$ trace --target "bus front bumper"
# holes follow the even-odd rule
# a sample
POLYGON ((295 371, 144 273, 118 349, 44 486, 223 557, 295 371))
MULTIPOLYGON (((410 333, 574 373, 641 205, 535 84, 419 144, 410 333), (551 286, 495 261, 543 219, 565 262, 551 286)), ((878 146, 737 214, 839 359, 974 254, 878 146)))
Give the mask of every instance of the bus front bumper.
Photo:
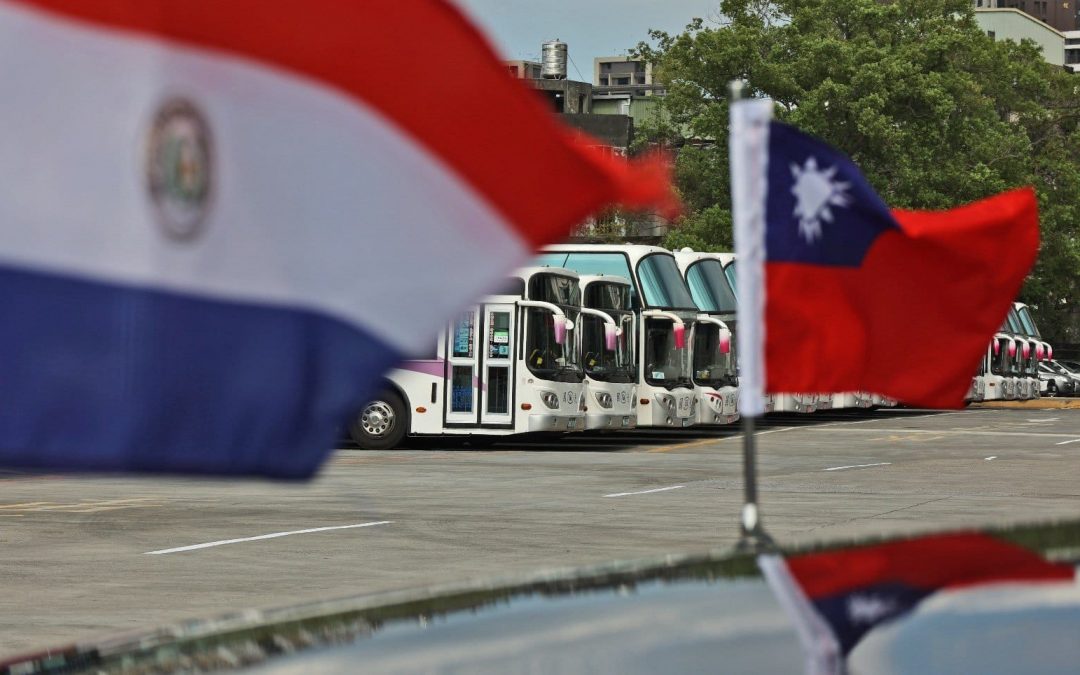
POLYGON ((632 429, 637 427, 637 416, 635 410, 626 414, 612 413, 593 413, 591 412, 586 415, 586 429, 591 430, 609 430, 632 429))
POLYGON ((718 389, 704 388, 700 391, 695 419, 695 425, 721 425, 732 424, 740 419, 738 408, 738 388, 730 386, 725 386, 718 389))
POLYGON ((550 413, 535 413, 529 415, 528 432, 560 432, 585 430, 586 426, 586 419, 584 414, 566 415, 561 415, 550 413))

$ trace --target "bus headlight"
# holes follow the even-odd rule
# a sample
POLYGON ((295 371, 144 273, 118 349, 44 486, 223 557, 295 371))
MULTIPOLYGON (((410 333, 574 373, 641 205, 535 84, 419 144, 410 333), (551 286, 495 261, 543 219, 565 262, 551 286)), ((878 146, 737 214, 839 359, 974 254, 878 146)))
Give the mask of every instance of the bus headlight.
POLYGON ((552 392, 545 391, 541 393, 541 400, 549 409, 559 409, 559 399, 558 395, 552 392))
POLYGON ((607 409, 612 408, 613 402, 611 394, 606 392, 596 392, 595 397, 599 405, 603 408, 607 409))

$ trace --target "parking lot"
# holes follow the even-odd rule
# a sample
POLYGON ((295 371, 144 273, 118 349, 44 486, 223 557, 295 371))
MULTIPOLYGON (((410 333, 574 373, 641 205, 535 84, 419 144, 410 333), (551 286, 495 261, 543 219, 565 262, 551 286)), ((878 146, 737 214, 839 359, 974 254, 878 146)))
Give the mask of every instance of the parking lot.
MULTIPOLYGON (((369 452, 341 449, 317 479, 309 484, 0 474, 0 544, 3 556, 0 604, 0 656, 251 607, 273 607, 309 600, 636 557, 730 547, 737 538, 736 519, 742 496, 740 440, 735 427, 528 443, 513 441, 484 450, 437 442, 404 451, 369 452)), ((947 413, 904 410, 769 418, 760 435, 762 505, 765 525, 780 543, 801 543, 983 524, 1042 520, 1080 516, 1080 410, 980 410, 947 413)))

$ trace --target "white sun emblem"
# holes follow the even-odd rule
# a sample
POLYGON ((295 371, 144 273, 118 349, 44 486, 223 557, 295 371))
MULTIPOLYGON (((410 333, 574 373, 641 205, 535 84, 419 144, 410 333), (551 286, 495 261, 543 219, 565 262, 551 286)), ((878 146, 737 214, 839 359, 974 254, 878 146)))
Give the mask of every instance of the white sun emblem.
POLYGON ((872 595, 853 595, 848 599, 847 610, 850 621, 854 624, 872 624, 884 617, 895 612, 897 608, 895 601, 872 595))
POLYGON ((830 206, 845 207, 850 204, 850 197, 846 192, 850 186, 848 182, 833 181, 837 168, 833 167, 823 170, 819 169, 815 157, 810 156, 803 167, 791 163, 791 172, 795 182, 790 192, 796 197, 794 216, 799 219, 799 232, 810 245, 822 235, 822 222, 833 223, 833 214, 830 206))

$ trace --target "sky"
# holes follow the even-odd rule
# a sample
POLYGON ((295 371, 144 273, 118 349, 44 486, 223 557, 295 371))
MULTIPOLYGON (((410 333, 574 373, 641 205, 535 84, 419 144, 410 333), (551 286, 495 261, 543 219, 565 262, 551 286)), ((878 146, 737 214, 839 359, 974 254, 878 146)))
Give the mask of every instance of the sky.
POLYGON ((638 43, 647 39, 650 28, 679 33, 693 17, 716 17, 719 0, 532 0, 455 0, 486 32, 506 59, 522 59, 539 60, 541 45, 544 41, 557 38, 567 43, 570 59, 574 62, 568 68, 571 79, 577 79, 576 65, 584 81, 592 81, 592 61, 594 57, 624 54, 638 43))

